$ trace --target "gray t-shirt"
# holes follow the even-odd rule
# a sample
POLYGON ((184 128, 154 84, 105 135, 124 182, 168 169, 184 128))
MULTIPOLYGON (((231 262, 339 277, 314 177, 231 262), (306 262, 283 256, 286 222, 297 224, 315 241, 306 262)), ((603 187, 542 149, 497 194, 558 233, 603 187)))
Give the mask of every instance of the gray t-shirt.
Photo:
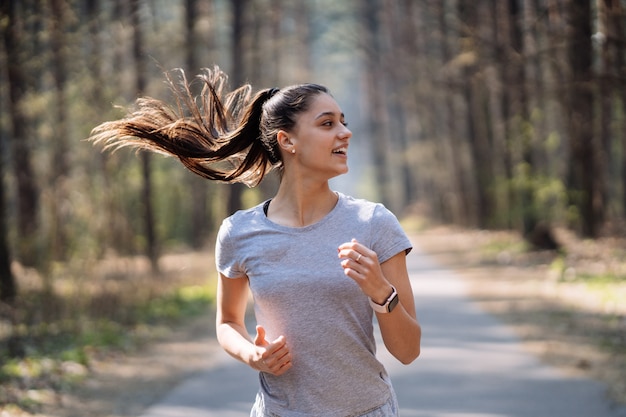
POLYGON ((395 216, 382 205, 346 196, 338 192, 339 200, 333 210, 317 223, 299 228, 282 226, 269 220, 264 213, 262 204, 239 212, 224 220, 217 237, 216 262, 218 271, 230 278, 248 277, 253 296, 256 319, 267 331, 266 339, 271 341, 281 335, 285 336, 292 355, 292 368, 279 377, 260 372, 260 394, 268 415, 286 417, 309 417, 313 416, 340 417, 359 415, 384 404, 391 395, 392 387, 384 367, 375 357, 376 348, 373 333, 373 312, 366 297, 355 282, 344 274, 338 255, 338 246, 354 238, 377 253, 381 264, 402 251, 410 252, 412 246, 395 216))

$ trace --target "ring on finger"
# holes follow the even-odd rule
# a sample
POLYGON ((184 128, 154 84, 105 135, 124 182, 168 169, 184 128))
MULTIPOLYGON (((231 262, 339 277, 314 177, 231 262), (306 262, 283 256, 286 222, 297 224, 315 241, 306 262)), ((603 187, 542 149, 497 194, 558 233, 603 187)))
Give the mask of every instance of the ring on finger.
POLYGON ((359 262, 362 256, 360 253, 359 253, 356 259, 356 262, 359 262))

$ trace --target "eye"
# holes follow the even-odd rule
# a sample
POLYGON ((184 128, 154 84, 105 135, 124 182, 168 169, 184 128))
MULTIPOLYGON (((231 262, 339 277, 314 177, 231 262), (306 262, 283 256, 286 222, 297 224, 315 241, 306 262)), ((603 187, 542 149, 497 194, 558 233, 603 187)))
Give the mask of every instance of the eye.
POLYGON ((344 120, 341 121, 341 122, 343 126, 347 127, 348 126, 348 122, 344 120))

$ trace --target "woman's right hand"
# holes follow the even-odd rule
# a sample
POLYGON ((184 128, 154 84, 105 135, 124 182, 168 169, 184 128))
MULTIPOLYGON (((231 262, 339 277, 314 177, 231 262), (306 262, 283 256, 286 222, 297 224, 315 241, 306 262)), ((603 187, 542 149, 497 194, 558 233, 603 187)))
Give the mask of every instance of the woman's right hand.
POLYGON ((291 355, 285 336, 280 336, 271 342, 266 340, 266 330, 261 326, 256 327, 257 333, 253 340, 245 324, 245 317, 249 294, 248 277, 233 279, 220 273, 218 282, 216 316, 216 333, 218 341, 224 350, 230 355, 256 370, 277 376, 281 375, 291 368, 291 355))
POLYGON ((265 338, 266 334, 265 330, 261 325, 256 326, 257 333, 254 342, 256 349, 255 353, 251 361, 251 365, 254 369, 277 376, 281 375, 291 368, 291 355, 284 336, 280 336, 272 342, 268 342, 265 338))

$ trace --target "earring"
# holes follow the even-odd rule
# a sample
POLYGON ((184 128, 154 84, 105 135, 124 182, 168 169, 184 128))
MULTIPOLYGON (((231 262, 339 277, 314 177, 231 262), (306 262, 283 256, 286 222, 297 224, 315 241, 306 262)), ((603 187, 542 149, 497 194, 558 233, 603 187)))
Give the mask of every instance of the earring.
POLYGON ((295 154, 296 152, 295 148, 294 150, 293 148, 291 151, 292 154, 295 154))

